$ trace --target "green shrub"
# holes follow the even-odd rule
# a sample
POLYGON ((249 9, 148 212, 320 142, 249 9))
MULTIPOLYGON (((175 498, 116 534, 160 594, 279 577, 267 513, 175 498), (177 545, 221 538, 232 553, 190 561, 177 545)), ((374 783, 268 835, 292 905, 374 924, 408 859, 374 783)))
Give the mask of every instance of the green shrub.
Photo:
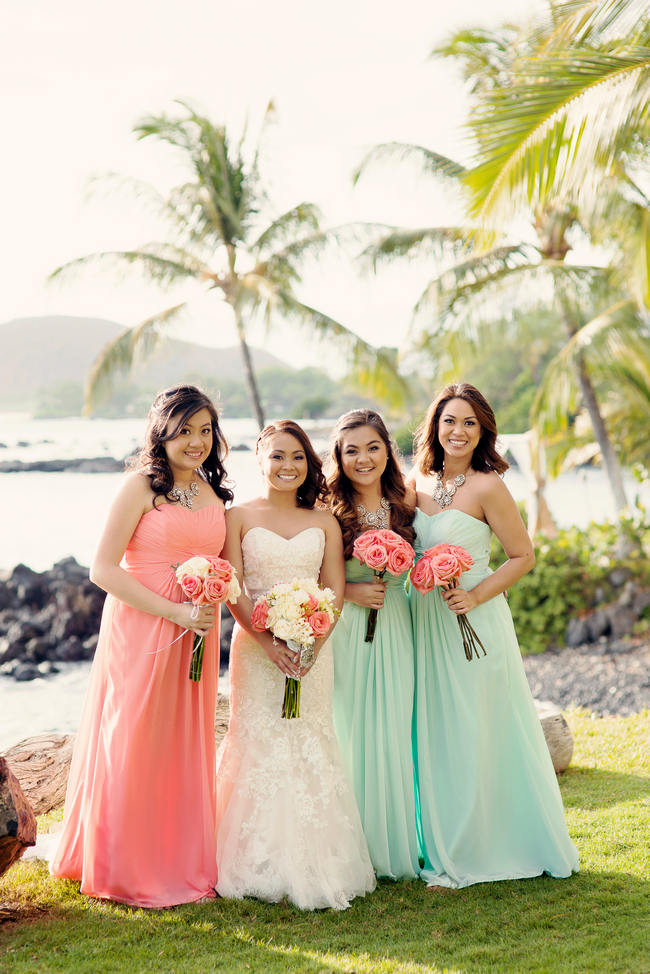
MULTIPOLYGON (((611 585, 610 574, 615 569, 623 569, 628 577, 643 585, 650 585, 650 520, 644 511, 634 516, 624 516, 619 523, 590 524, 588 528, 563 530, 553 539, 538 537, 535 542, 536 564, 532 572, 520 579, 507 595, 523 653, 539 653, 552 646, 562 646, 569 618, 581 615, 598 604, 605 604, 616 599, 621 590, 611 585)), ((498 542, 493 537, 492 562, 495 568, 506 559, 498 542)))

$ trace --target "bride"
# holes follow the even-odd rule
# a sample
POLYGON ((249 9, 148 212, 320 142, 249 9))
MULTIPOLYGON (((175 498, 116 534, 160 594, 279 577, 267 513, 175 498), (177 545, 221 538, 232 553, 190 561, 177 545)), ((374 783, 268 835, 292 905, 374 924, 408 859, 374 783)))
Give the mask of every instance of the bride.
POLYGON ((244 579, 246 593, 231 610, 237 621, 230 656, 231 710, 230 726, 217 758, 217 890, 222 897, 252 896, 274 902, 287 896, 299 909, 347 908, 353 898, 375 889, 375 879, 351 786, 346 776, 333 729, 332 712, 333 666, 331 646, 323 637, 316 641, 312 666, 299 669, 299 657, 268 632, 254 632, 250 619, 255 600, 275 584, 307 576, 334 590, 338 608, 342 605, 345 581, 340 528, 331 513, 313 507, 326 488, 320 461, 300 425, 285 419, 266 427, 258 437, 257 452, 263 480, 263 496, 227 511, 227 541, 223 552, 244 579), (286 676, 302 677, 300 718, 283 719, 281 715, 286 676))

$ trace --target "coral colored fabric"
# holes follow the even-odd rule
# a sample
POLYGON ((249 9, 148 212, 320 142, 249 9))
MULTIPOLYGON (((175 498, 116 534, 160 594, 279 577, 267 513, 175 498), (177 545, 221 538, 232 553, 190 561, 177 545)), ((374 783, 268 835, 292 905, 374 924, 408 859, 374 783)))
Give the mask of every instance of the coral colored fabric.
MULTIPOLYGON (((213 895, 217 880, 215 836, 215 752, 214 721, 217 692, 219 640, 218 625, 206 638, 202 680, 196 684, 188 678, 193 637, 191 632, 170 646, 182 631, 173 623, 130 607, 109 595, 106 599, 98 643, 68 783, 62 836, 51 869, 54 876, 80 880, 82 893, 148 907, 164 907, 213 895)), ((143 515, 124 555, 123 566, 147 587, 172 600, 181 602, 182 594, 171 566, 194 555, 219 556, 225 537, 224 512, 220 506, 210 506, 194 512, 176 505, 164 505, 143 515)))

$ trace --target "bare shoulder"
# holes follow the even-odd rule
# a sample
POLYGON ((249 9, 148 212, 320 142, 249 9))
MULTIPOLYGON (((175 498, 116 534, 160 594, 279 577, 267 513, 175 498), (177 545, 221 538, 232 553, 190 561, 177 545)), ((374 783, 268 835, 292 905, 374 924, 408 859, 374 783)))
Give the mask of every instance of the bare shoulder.
POLYGON ((476 471, 473 476, 473 486, 477 496, 481 500, 496 502, 512 496, 502 479, 495 471, 485 472, 480 472, 476 471))
POLYGON ((406 493, 404 499, 405 502, 409 507, 414 508, 417 504, 417 499, 418 495, 415 486, 415 482, 410 480, 405 483, 406 489, 406 493))
POLYGON ((125 476, 117 496, 120 501, 130 505, 142 507, 142 510, 151 509, 153 505, 154 496, 149 477, 142 471, 132 471, 125 476))
POLYGON ((340 532, 340 528, 338 522, 334 516, 329 510, 321 508, 314 508, 312 512, 314 519, 314 526, 320 527, 326 532, 331 531, 340 532))

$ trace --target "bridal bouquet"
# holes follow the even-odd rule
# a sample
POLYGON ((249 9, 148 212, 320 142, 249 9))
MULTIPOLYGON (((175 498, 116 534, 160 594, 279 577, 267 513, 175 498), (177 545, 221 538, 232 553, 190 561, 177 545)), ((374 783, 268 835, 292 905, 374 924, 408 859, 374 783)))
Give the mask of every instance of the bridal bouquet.
MULTIPOLYGON (((328 588, 321 589, 314 579, 297 579, 290 582, 277 584, 256 601, 251 617, 251 626, 258 632, 269 630, 274 637, 285 641, 291 650, 300 652, 300 666, 309 665, 313 660, 313 647, 316 638, 326 635, 335 619, 334 592, 328 588)), ((282 716, 286 719, 300 717, 300 679, 286 677, 282 716)))
MULTIPOLYGON (((220 558, 210 558, 196 556, 174 567, 175 574, 183 592, 196 607, 203 604, 228 602, 235 603, 241 594, 241 590, 235 570, 228 560, 220 558)), ((205 640, 205 636, 195 634, 189 676, 192 681, 198 682, 201 678, 205 640)))
MULTIPOLYGON (((354 541, 353 556, 373 570, 375 579, 380 582, 387 571, 394 576, 398 576, 412 567, 415 553, 411 545, 395 532, 387 529, 365 531, 354 541)), ((374 638, 378 609, 370 608, 368 616, 365 641, 372 642, 374 638)))
MULTIPOLYGON (((421 594, 426 594, 438 586, 446 589, 456 587, 463 572, 470 568, 474 562, 472 557, 462 546, 443 544, 439 544, 425 551, 410 573, 410 582, 421 594)), ((466 659, 471 662, 474 651, 479 659, 478 645, 486 656, 486 651, 480 639, 464 614, 458 614, 457 619, 461 634, 466 659)))

